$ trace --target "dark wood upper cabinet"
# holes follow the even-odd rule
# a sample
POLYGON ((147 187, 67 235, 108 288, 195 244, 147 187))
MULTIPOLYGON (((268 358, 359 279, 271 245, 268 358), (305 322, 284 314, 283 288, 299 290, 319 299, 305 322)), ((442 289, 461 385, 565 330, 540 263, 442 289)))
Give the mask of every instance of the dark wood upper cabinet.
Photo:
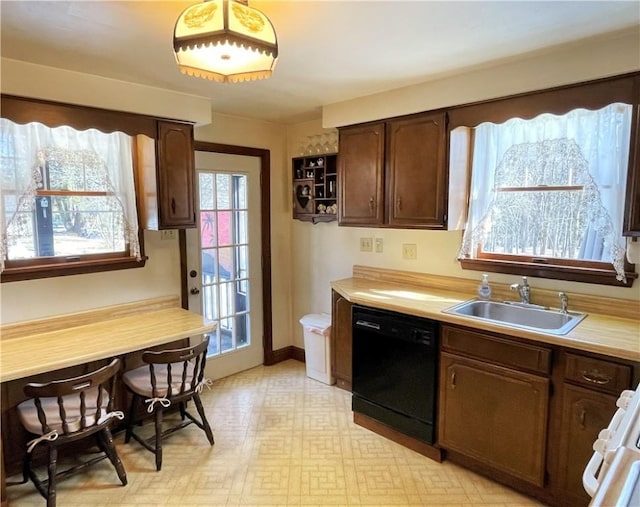
POLYGON ((339 135, 338 174, 339 183, 338 188, 338 219, 340 225, 365 226, 375 226, 384 224, 384 193, 383 189, 384 181, 384 134, 385 126, 383 122, 361 125, 340 129, 339 135))
POLYGON ((196 226, 195 207, 193 126, 189 124, 159 121, 158 126, 157 155, 157 181, 158 229, 170 229, 191 228, 196 226))
POLYGON ((387 223, 391 226, 410 226, 436 228, 444 228, 447 185, 447 175, 445 163, 445 112, 419 115, 421 116, 389 121, 387 127, 386 189, 388 218, 387 223))
POLYGON ((338 157, 339 188, 340 196, 338 207, 340 225, 359 226, 386 226, 400 228, 445 228, 445 209, 447 200, 446 135, 446 114, 442 112, 431 112, 367 124, 340 128, 340 149, 338 157))
POLYGON ((623 232, 624 236, 640 237, 640 76, 635 76, 634 83, 634 106, 631 130, 630 152, 626 192, 625 209, 623 228, 623 232))

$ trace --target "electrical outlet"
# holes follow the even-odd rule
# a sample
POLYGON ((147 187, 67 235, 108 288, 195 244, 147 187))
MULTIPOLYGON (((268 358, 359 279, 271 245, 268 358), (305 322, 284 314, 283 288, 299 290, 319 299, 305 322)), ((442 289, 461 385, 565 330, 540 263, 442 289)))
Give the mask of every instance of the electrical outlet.
POLYGON ((373 242, 372 238, 366 238, 362 237, 364 238, 360 238, 360 251, 365 252, 372 252, 373 248, 373 242))
POLYGON ((176 238, 176 230, 170 229, 168 230, 162 230, 161 233, 161 240, 175 240, 176 238))
POLYGON ((375 238, 375 252, 378 253, 382 253, 383 251, 383 238, 375 238))
POLYGON ((416 244, 403 244, 402 247, 402 255, 403 259, 412 260, 416 260, 417 258, 417 248, 416 244))

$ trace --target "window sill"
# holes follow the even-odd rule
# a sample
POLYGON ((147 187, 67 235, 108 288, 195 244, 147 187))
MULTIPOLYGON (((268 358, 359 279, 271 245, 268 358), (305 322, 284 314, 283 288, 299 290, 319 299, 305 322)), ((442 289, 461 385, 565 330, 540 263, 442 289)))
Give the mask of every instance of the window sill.
POLYGON ((631 287, 634 280, 638 278, 638 274, 631 271, 626 271, 627 283, 618 281, 614 270, 582 267, 570 267, 550 265, 543 265, 535 263, 519 262, 500 260, 474 259, 460 259, 461 268, 470 270, 511 274, 523 276, 573 281, 587 283, 625 287, 631 287))
POLYGON ((101 272, 144 267, 146 262, 147 257, 143 256, 139 262, 133 257, 110 259, 105 259, 90 261, 84 261, 70 262, 63 264, 44 264, 36 266, 30 266, 10 268, 5 268, 0 277, 0 283, 64 276, 82 274, 101 272))

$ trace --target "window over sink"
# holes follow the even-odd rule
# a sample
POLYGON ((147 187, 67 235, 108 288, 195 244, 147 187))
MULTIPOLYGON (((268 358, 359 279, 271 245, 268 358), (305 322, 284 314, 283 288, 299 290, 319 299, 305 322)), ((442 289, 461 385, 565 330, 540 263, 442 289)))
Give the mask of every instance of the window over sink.
POLYGON ((550 91, 537 96, 513 98, 469 107, 457 116, 454 110, 450 133, 451 161, 462 160, 471 170, 468 216, 459 256, 463 268, 628 286, 638 276, 626 259, 626 241, 622 234, 626 187, 634 127, 634 106, 627 93, 620 93, 616 86, 596 88, 596 94, 588 94, 589 84, 572 90, 550 91), (467 152, 458 155, 453 150, 467 152))

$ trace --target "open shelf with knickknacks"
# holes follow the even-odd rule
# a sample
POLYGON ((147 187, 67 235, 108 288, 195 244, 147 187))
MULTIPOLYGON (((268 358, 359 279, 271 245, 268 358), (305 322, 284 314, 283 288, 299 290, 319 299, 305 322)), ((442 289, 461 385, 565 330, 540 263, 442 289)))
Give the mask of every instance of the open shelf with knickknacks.
POLYGON ((292 163, 293 193, 293 218, 314 223, 334 221, 337 217, 337 154, 318 154, 301 157, 293 158, 292 163))

